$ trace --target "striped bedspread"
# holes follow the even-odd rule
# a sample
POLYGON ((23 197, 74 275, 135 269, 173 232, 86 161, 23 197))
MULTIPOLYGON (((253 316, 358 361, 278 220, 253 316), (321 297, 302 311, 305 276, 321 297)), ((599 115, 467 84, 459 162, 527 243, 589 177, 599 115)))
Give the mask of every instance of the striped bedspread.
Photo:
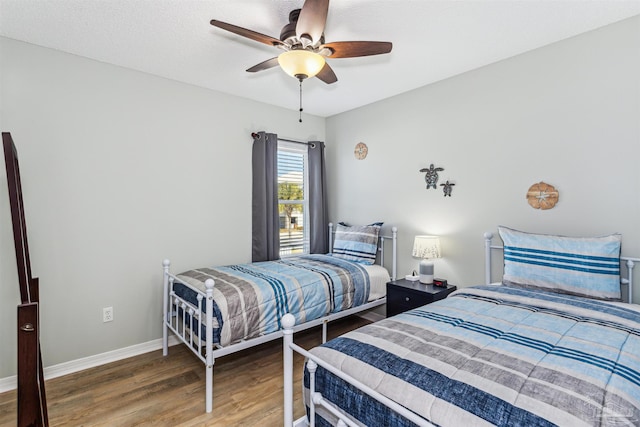
MULTIPOLYGON (((200 290, 205 291, 204 282, 210 278, 214 279, 214 313, 217 324, 214 329, 214 342, 224 346, 242 340, 281 330, 281 317, 288 312, 295 316, 297 324, 366 303, 370 292, 369 278, 364 268, 358 264, 327 255, 305 255, 274 261, 191 270, 177 275, 179 279, 200 290)), ((196 304, 196 293, 180 283, 174 283, 174 290, 180 296, 196 304)))
MULTIPOLYGON (((482 286, 459 290, 446 299, 384 320, 353 331, 312 350, 314 354, 438 426, 636 426, 640 425, 640 309, 638 305, 605 302, 543 291, 504 286, 482 286)), ((404 426, 413 425, 319 368, 316 378, 317 390, 327 399, 336 403, 366 426, 404 426)), ((333 425, 332 416, 322 413, 327 420, 318 418, 318 425, 333 425)), ((309 373, 305 371, 304 384, 308 402, 309 373)))

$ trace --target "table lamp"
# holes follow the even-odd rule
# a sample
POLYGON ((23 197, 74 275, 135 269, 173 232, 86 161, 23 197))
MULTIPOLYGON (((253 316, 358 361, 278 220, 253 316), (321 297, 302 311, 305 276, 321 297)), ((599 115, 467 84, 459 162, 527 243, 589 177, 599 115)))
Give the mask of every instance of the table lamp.
POLYGON ((422 258, 419 267, 419 281, 424 284, 432 284, 434 276, 434 264, 430 259, 441 258, 440 240, 438 236, 419 235, 415 236, 412 256, 418 258, 422 258))

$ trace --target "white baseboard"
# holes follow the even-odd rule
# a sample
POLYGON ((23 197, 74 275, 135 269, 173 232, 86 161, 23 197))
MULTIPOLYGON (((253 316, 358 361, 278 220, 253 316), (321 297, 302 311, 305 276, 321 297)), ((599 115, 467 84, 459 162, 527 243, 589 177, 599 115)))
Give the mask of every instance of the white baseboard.
MULTIPOLYGON (((162 348, 162 339, 157 339, 151 341, 79 359, 47 367, 44 368, 44 375, 46 380, 77 372, 138 355, 157 350, 162 348)), ((10 377, 0 378, 0 393, 6 392, 17 388, 17 376, 15 375, 10 377)), ((370 311, 366 311, 356 315, 372 322, 384 319, 384 315, 370 311)), ((177 345, 181 342, 172 334, 169 338, 169 346, 177 345)))
MULTIPOLYGON (((83 358, 59 364, 44 368, 44 376, 46 380, 77 372, 134 356, 157 350, 162 348, 162 339, 157 339, 151 341, 83 358)), ((17 375, 0 379, 0 393, 12 390, 17 388, 17 375)), ((169 337, 169 346, 175 345, 181 342, 173 335, 169 337)))

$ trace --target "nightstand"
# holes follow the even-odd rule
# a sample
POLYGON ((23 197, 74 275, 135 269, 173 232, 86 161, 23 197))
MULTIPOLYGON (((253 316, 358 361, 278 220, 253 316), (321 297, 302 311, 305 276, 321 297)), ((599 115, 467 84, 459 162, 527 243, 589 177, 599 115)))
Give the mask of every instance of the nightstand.
POLYGON ((431 284, 427 285, 423 284, 418 281, 409 281, 405 279, 394 280, 386 284, 387 294, 387 302, 386 311, 388 317, 446 298, 451 293, 458 288, 453 285, 447 285, 447 287, 437 287, 431 284))

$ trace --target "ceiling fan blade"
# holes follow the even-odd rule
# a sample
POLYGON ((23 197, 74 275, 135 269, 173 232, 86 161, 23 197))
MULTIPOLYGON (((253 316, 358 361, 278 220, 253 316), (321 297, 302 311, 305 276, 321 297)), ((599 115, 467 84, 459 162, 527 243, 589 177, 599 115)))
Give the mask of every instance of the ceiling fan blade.
POLYGON ((316 76, 318 78, 324 82, 328 84, 331 84, 336 82, 337 81, 337 77, 332 69, 327 62, 324 66, 321 70, 316 76))
POLYGON ((314 44, 318 42, 322 36, 325 26, 328 12, 329 0, 306 0, 300 12, 296 28, 296 34, 298 39, 302 41, 303 39, 310 40, 314 44))
POLYGON ((234 33, 247 38, 272 46, 283 45, 282 41, 273 37, 266 35, 241 27, 231 24, 220 21, 214 19, 210 21, 210 24, 214 26, 234 33))
POLYGON ((327 43, 320 46, 320 49, 327 48, 333 52, 327 57, 332 58, 346 58, 384 54, 391 52, 392 48, 392 42, 362 41, 344 41, 342 42, 337 42, 327 43))
POLYGON ((275 58, 272 58, 255 65, 245 71, 249 72, 256 72, 268 69, 279 65, 278 61, 278 57, 273 57, 275 58))

